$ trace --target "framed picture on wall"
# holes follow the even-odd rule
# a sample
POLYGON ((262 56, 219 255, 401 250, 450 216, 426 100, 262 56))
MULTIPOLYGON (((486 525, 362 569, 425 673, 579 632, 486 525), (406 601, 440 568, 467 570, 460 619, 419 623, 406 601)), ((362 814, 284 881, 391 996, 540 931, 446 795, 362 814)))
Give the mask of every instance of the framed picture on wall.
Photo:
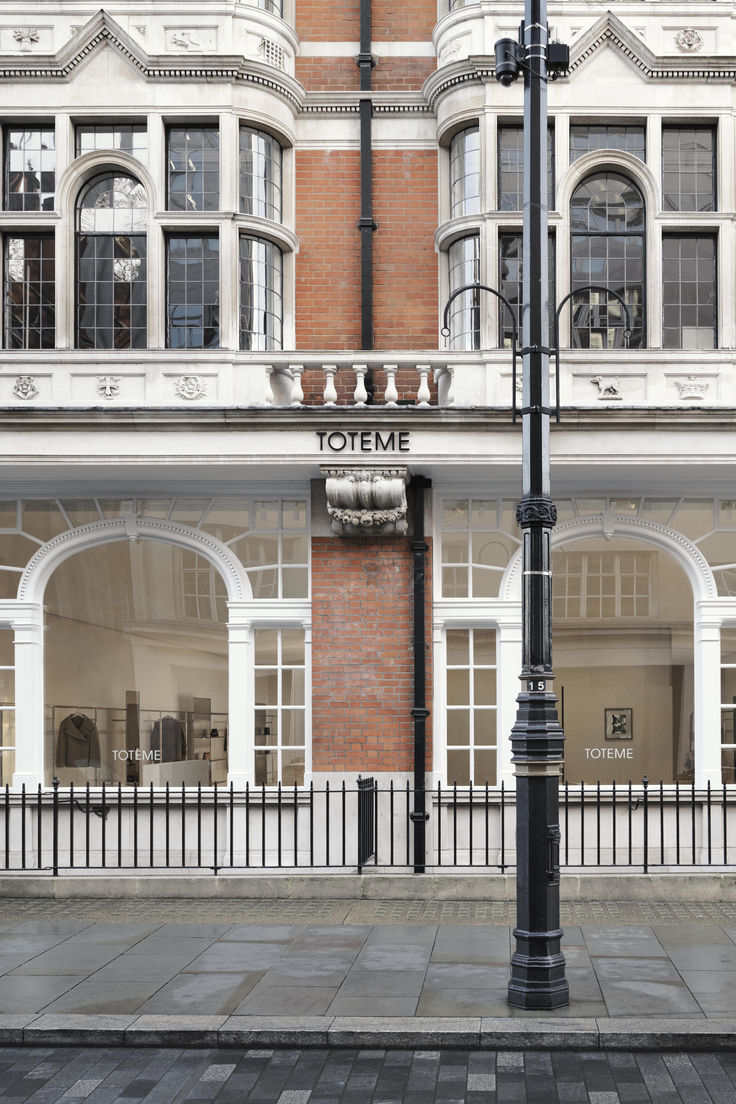
POLYGON ((604 737, 609 740, 633 740, 633 708, 621 707, 623 708, 604 708, 604 737))

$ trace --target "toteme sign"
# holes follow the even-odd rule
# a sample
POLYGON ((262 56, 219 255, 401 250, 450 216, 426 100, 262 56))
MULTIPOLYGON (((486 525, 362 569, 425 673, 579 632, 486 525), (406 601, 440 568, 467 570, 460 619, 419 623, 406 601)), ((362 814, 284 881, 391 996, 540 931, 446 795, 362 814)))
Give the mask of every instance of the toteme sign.
POLYGON ((542 1010, 565 1006, 570 1001, 559 924, 560 841, 558 788, 564 736, 557 718, 551 657, 551 534, 557 514, 550 495, 550 422, 547 241, 547 79, 567 69, 568 48, 549 43, 545 0, 527 0, 519 40, 503 39, 496 44, 496 78, 507 86, 523 72, 524 90, 523 283, 522 312, 522 426, 523 486, 517 516, 523 539, 523 659, 517 717, 511 736, 516 779, 517 920, 507 1000, 514 1007, 542 1010))

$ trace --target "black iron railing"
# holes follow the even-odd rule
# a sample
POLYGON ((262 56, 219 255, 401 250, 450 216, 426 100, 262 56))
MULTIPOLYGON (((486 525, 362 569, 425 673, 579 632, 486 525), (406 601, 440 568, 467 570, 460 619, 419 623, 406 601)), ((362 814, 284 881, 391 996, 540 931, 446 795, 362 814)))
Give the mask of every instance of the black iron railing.
MULTIPOLYGON (((410 785, 380 787, 375 779, 358 779, 356 785, 233 788, 110 786, 0 790, 0 871, 51 873, 85 871, 172 872, 182 870, 243 872, 273 869, 362 872, 380 869, 414 869, 414 792, 410 785)), ((736 866, 736 786, 653 785, 645 778, 641 783, 564 785, 560 788, 560 865, 569 870, 601 869, 641 871, 736 866)), ((507 786, 439 786, 426 793, 426 868, 433 871, 460 869, 506 872, 515 869, 515 794, 507 786)))

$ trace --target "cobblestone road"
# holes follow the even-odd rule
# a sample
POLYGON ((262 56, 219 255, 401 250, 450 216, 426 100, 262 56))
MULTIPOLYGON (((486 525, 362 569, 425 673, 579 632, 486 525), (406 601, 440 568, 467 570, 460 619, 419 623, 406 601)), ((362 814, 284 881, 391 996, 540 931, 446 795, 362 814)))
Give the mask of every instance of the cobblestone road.
MULTIPOLYGON (((131 921, 142 920, 167 921, 252 923, 310 923, 370 925, 383 924, 512 924, 515 920, 515 902, 302 900, 294 899, 243 900, 233 899, 128 899, 122 898, 50 900, 26 898, 0 898, 0 920, 70 920, 77 919, 131 921)), ((561 924, 732 924, 736 923, 736 903, 650 902, 561 902, 561 924)))
POLYGON ((174 1104, 178 1102, 232 1104, 437 1104, 635 1104, 732 1104, 736 1098, 736 1055, 699 1054, 500 1052, 381 1050, 223 1050, 35 1048, 0 1050, 0 1099, 6 1104, 174 1104))

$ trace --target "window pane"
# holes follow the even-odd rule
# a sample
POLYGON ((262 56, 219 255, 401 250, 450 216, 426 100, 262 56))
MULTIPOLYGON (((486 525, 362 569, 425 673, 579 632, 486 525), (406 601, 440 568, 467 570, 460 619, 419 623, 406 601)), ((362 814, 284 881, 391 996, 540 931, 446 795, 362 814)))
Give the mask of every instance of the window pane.
POLYGON ((241 125, 240 132, 240 211, 277 221, 281 221, 282 213, 281 173, 282 169, 282 151, 278 141, 270 134, 241 125))
POLYGON ((573 162, 587 153, 599 149, 612 149, 623 150, 630 153, 644 161, 646 156, 645 130, 644 126, 638 125, 610 124, 589 124, 581 125, 571 124, 570 129, 570 161, 573 162))
POLYGON ((128 154, 146 164, 148 157, 147 128, 145 124, 114 124, 76 125, 76 155, 80 156, 88 152, 101 149, 115 149, 128 154))
POLYGON ((77 269, 77 344, 79 348, 114 349, 145 348, 147 343, 147 198, 143 185, 132 176, 105 174, 90 182, 80 195, 77 207, 76 259, 77 269))
MULTIPOLYGON (((523 178, 524 142, 522 125, 507 125, 499 127, 498 134, 498 206, 500 210, 519 211, 523 205, 523 178)), ((547 203, 550 209, 554 208, 555 196, 554 134, 551 126, 548 130, 548 141, 547 145, 548 167, 547 181, 548 191, 547 203)))
POLYGON ((716 240, 714 235, 672 235, 663 235, 663 347, 668 348, 697 349, 713 349, 716 343, 716 240))
POLYGON ((7 127, 5 133, 5 209, 12 211, 49 211, 54 209, 55 177, 55 133, 53 127, 29 128, 7 127))
POLYGON ((5 347, 14 349, 53 348, 55 343, 55 239, 53 234, 27 235, 6 237, 4 257, 5 273, 5 347))
POLYGON ((215 348, 219 346, 219 238, 215 235, 170 235, 167 240, 167 344, 169 348, 215 348))
POLYGON ((714 128, 691 126, 662 126, 662 175, 663 209, 668 210, 678 210, 711 211, 716 209, 715 172, 716 145, 714 128))
POLYGON ((282 252, 273 242, 241 234, 240 241, 240 348, 254 350, 282 349, 282 334, 283 309, 282 304, 282 252))
POLYGON ((450 217, 455 217, 480 213, 480 149, 479 128, 475 126, 459 132, 452 140, 450 148, 450 217))
MULTIPOLYGON (((451 349, 478 349, 480 345, 480 316, 479 291, 470 289, 460 293, 451 303, 448 321, 450 332, 449 344, 451 349)), ((451 245, 448 253, 449 267, 449 285, 451 294, 468 284, 480 282, 480 245, 478 235, 474 234, 458 240, 451 245)))
POLYGON ((219 209, 219 132, 216 126, 172 127, 167 130, 168 170, 168 209, 173 210, 195 211, 219 209))
MULTIPOLYGON (((521 332, 520 325, 520 307, 522 300, 522 282, 523 278, 522 261, 522 235, 518 233, 500 233, 499 238, 499 289, 512 305, 517 325, 517 342, 520 343, 521 332)), ((555 235, 551 232, 548 237, 548 281, 549 331, 550 345, 553 341, 556 302, 556 280, 555 235)), ((513 329, 507 308, 499 303, 499 343, 506 348, 511 347, 513 329)))
POLYGON ((572 346, 593 349, 621 348, 625 345, 626 315, 620 299, 629 307, 631 327, 630 348, 644 345, 644 286, 645 273, 644 204, 642 195, 632 182, 616 173, 602 173, 588 178, 576 189, 571 202, 571 287, 580 289, 571 302, 572 346), (601 290, 587 290, 590 284, 601 290))

